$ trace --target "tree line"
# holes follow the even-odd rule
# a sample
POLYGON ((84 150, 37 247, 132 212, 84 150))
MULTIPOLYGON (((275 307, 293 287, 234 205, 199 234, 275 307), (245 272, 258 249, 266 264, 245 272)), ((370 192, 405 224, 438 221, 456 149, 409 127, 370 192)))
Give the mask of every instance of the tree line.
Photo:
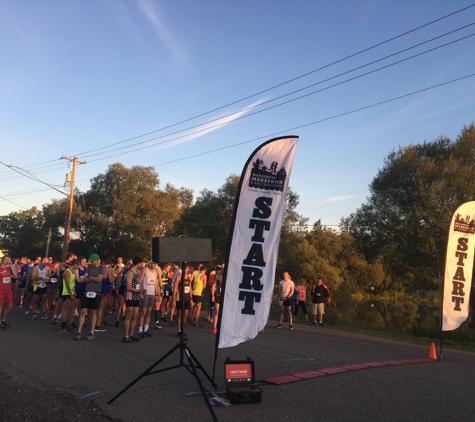
MULTIPOLYGON (((475 125, 464 126, 456 140, 441 136, 433 141, 393 149, 383 161, 383 165, 369 185, 369 197, 353 214, 341 218, 338 230, 327 228, 319 220, 309 228, 307 218, 298 213, 299 195, 290 188, 288 192, 276 274, 288 270, 295 280, 301 276, 311 280, 321 276, 336 292, 350 294, 360 289, 371 289, 376 292, 391 290, 410 292, 423 289, 437 289, 443 272, 448 225, 455 209, 463 202, 475 199, 475 125)), ((213 244, 213 262, 224 262, 239 176, 230 175, 216 192, 204 188, 195 198, 193 191, 184 187, 177 188, 169 184, 160 188, 159 176, 153 167, 133 166, 129 169, 119 162, 109 166, 106 172, 93 178, 87 192, 75 191, 70 250, 85 256, 93 250, 105 258, 127 257, 134 255, 151 256, 151 238, 159 236, 211 237, 213 244)), ((61 256, 62 240, 67 212, 67 199, 51 201, 40 209, 33 208, 0 217, 0 249, 8 251, 11 256, 38 256, 45 250, 49 230, 51 230, 50 255, 57 257, 61 256)))

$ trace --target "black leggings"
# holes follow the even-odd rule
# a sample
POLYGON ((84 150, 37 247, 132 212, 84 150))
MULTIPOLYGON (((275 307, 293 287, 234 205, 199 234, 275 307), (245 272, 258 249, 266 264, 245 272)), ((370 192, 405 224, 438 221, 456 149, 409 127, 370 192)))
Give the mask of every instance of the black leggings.
POLYGON ((307 315, 306 304, 304 301, 297 301, 295 305, 294 316, 298 315, 299 307, 299 306, 301 307, 304 314, 305 315, 307 315))

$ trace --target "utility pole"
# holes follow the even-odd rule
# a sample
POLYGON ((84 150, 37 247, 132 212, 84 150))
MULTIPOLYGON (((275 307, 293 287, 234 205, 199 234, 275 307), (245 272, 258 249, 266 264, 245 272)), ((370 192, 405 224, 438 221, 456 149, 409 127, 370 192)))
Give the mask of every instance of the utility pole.
POLYGON ((48 257, 49 253, 49 248, 51 236, 52 233, 51 228, 49 228, 47 242, 46 250, 45 255, 45 257, 48 257))
POLYGON ((71 175, 70 192, 69 199, 68 216, 66 221, 63 246, 62 261, 65 261, 65 258, 68 251, 70 232, 72 216, 74 195, 75 184, 76 168, 77 164, 86 164, 86 161, 78 161, 77 157, 69 158, 71 157, 62 156, 61 159, 67 160, 73 163, 72 173, 71 175))

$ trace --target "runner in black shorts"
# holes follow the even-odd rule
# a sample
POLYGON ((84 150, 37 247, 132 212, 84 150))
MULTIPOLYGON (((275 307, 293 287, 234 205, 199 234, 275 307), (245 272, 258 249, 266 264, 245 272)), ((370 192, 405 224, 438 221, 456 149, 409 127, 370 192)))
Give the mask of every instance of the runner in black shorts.
POLYGON ((177 324, 177 337, 181 337, 182 306, 185 308, 184 309, 184 318, 185 322, 191 307, 191 291, 190 270, 192 270, 192 267, 186 267, 185 271, 185 275, 183 279, 184 287, 184 300, 183 306, 182 304, 182 299, 180 296, 180 287, 182 279, 182 275, 177 276, 174 287, 174 291, 172 297, 176 302, 177 324))
POLYGON ((141 275, 141 271, 144 265, 144 260, 139 257, 133 257, 133 265, 126 274, 126 289, 125 293, 126 315, 124 322, 124 336, 121 342, 128 343, 133 343, 141 340, 133 335, 136 324, 138 318, 140 301, 143 297, 141 286, 142 279, 141 275))

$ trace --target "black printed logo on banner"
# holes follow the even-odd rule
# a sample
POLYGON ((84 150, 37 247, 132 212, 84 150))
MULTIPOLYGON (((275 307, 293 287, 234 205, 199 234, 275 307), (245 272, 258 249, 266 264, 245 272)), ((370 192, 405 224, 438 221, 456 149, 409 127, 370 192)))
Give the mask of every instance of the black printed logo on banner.
POLYGON ((283 191, 285 180, 287 175, 285 169, 282 167, 278 172, 277 170, 278 162, 273 161, 269 169, 265 166, 263 160, 258 158, 253 164, 249 185, 251 187, 260 189, 269 190, 283 191))
POLYGON ((460 214, 455 215, 454 230, 455 231, 467 234, 475 234, 475 221, 472 219, 470 222, 470 216, 467 216, 465 220, 460 214))

